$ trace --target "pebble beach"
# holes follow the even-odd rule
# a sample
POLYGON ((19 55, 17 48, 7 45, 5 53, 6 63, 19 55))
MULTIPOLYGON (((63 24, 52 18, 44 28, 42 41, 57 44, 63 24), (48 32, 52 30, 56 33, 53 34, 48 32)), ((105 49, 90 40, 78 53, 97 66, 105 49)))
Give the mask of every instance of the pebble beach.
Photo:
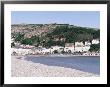
MULTIPOLYGON (((100 75, 89 72, 87 72, 82 70, 71 68, 71 64, 68 65, 66 62, 61 62, 61 61, 59 62, 58 60, 54 60, 54 61, 50 59, 51 60, 44 58, 40 58, 36 56, 11 56, 11 76, 14 77, 97 77, 100 75)), ((76 66, 80 67, 80 63, 79 66, 77 63, 76 66)))

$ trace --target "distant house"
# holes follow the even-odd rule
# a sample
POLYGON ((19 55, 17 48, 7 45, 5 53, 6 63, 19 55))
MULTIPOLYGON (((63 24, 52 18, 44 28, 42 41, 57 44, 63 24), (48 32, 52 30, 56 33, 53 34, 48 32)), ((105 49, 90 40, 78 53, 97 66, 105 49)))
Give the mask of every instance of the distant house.
POLYGON ((83 42, 75 42, 75 47, 83 47, 84 46, 83 42))
POLYGON ((84 46, 82 50, 84 51, 82 52, 88 52, 90 48, 90 45, 85 45, 87 46, 84 46))
POLYGON ((75 42, 75 52, 82 52, 83 50, 83 46, 84 46, 83 42, 75 42))
POLYGON ((57 52, 60 53, 64 50, 64 47, 60 46, 51 46, 51 49, 50 50, 52 54, 56 52, 57 54, 57 52))
POLYGON ((90 46, 91 45, 90 41, 85 41, 85 46, 90 46))
POLYGON ((74 47, 74 43, 65 43, 65 47, 74 47))
POLYGON ((83 42, 75 42, 75 52, 85 52, 89 51, 91 43, 87 41, 85 42, 85 46, 83 42))
POLYGON ((75 52, 85 52, 89 51, 90 47, 91 46, 76 46, 75 48, 75 52))
POLYGON ((100 43, 99 39, 93 39, 92 42, 92 44, 99 44, 100 43))
POLYGON ((65 46, 64 51, 68 53, 74 53, 75 50, 74 45, 75 47, 74 43, 65 43, 65 46))
POLYGON ((64 50, 65 52, 70 53, 74 53, 75 51, 74 45, 73 47, 65 47, 64 50))
POLYGON ((75 52, 83 52, 83 47, 81 46, 75 46, 75 52))
POLYGON ((85 46, 83 42, 75 42, 75 44, 73 43, 66 43, 65 46, 64 51, 67 52, 72 52, 70 53, 79 52, 85 52, 89 51, 91 43, 87 41, 84 43, 86 44, 85 46))

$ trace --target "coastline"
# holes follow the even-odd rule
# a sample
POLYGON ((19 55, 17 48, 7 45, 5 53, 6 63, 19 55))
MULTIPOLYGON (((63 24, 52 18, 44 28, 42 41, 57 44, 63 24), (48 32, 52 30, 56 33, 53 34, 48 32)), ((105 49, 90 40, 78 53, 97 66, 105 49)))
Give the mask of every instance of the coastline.
MULTIPOLYGON (((58 62, 58 60, 53 61, 51 60, 45 59, 44 57, 42 58, 37 58, 40 56, 31 55, 27 55, 29 56, 12 56, 11 59, 12 64, 11 69, 11 73, 12 77, 99 77, 100 75, 88 72, 81 70, 76 69, 74 68, 62 67, 62 65, 68 66, 68 64, 64 62, 58 62), (54 64, 54 66, 52 65, 47 65, 50 64, 54 64)), ((78 63, 77 65, 79 67, 80 67, 78 63)))
POLYGON ((100 55, 77 55, 67 54, 69 55, 61 54, 51 54, 47 55, 25 55, 23 56, 28 56, 41 57, 99 57, 100 59, 100 55))

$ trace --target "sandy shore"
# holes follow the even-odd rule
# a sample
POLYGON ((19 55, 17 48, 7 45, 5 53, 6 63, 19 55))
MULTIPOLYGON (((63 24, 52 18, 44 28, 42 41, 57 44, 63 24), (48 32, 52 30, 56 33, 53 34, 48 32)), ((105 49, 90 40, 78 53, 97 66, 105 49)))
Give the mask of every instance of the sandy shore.
MULTIPOLYGON (((11 75, 14 77, 92 77, 96 76, 94 77, 100 76, 92 73, 86 72, 79 70, 71 68, 59 66, 59 64, 57 67, 57 61, 54 61, 54 64, 56 64, 56 66, 50 66, 42 63, 29 61, 28 61, 24 59, 28 57, 26 56, 12 56, 11 63, 11 75)), ((47 60, 49 61, 45 61, 45 59, 44 61, 48 63, 52 61, 47 60)), ((43 60, 42 58, 38 61, 40 61, 43 60)))

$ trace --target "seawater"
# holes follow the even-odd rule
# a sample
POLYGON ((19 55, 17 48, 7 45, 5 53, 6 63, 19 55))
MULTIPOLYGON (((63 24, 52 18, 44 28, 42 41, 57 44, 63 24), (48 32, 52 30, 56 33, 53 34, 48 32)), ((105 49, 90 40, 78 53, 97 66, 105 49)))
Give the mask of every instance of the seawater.
POLYGON ((50 66, 57 66, 66 68, 70 68, 79 70, 87 72, 96 74, 100 75, 100 56, 64 56, 66 57, 62 56, 61 57, 59 56, 36 56, 38 57, 34 56, 29 56, 25 58, 25 60, 34 62, 35 63, 39 63, 44 64, 50 66))

